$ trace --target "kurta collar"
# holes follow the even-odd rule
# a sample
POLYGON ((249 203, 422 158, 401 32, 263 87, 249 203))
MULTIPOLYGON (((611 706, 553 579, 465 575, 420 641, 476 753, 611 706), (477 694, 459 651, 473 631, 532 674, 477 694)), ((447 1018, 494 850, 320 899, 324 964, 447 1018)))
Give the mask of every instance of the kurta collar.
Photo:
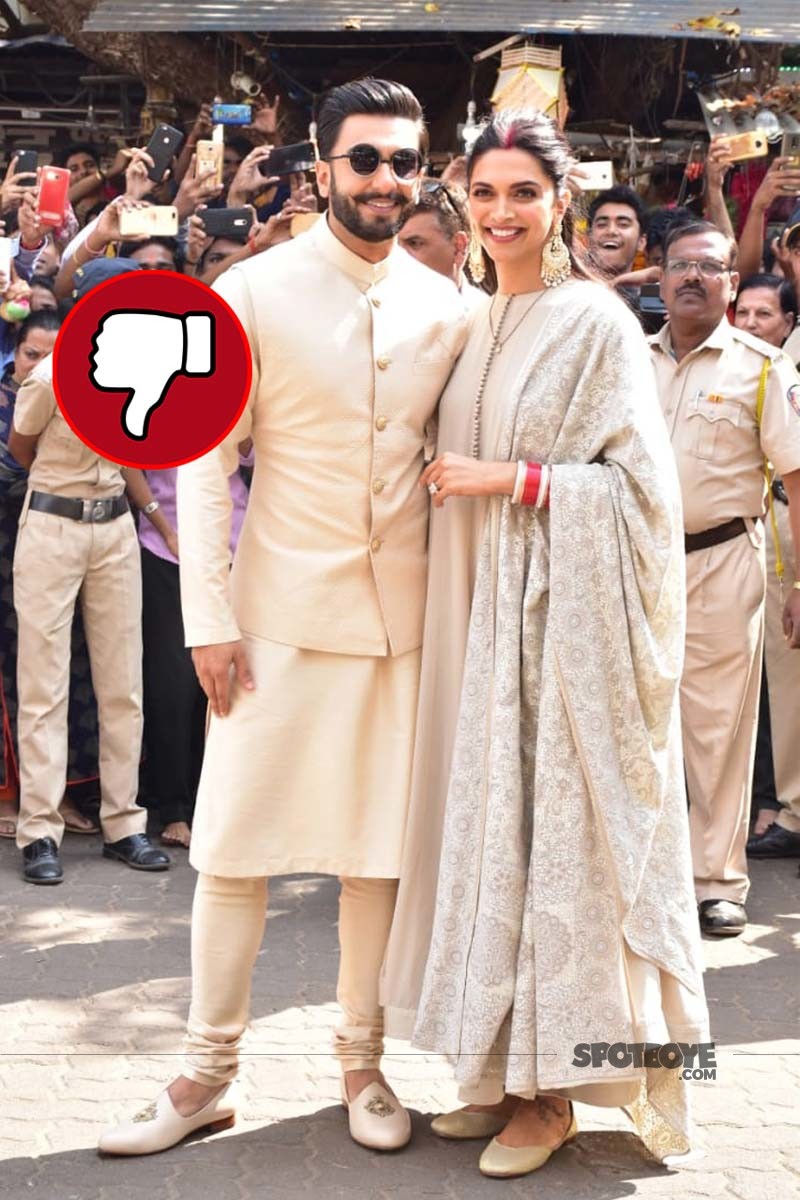
POLYGON ((398 253, 404 253, 396 243, 386 258, 375 264, 369 262, 353 252, 340 241, 331 230, 325 216, 314 224, 308 235, 315 240, 318 251, 331 263, 366 288, 379 282, 386 277, 398 253))
MULTIPOLYGON (((730 346, 733 340, 733 327, 725 315, 718 325, 704 341, 685 356, 683 361, 705 349, 724 350, 730 346)), ((666 322, 658 334, 651 339, 651 344, 674 359, 670 328, 670 323, 666 322)))

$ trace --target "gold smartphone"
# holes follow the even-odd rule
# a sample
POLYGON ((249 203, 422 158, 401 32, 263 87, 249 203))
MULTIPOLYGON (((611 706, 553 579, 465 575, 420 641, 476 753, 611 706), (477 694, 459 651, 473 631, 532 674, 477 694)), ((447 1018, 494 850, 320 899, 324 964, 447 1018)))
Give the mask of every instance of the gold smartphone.
POLYGON ((722 135, 717 140, 717 144, 729 148, 731 161, 738 162, 766 156, 768 152, 768 143, 765 135, 760 129, 731 135, 722 135))
POLYGON ((143 235, 175 237, 178 231, 178 214, 175 206, 148 206, 140 208, 121 209, 119 218, 120 232, 123 237, 143 235))
POLYGON ((196 177, 213 168, 217 174, 208 177, 205 185, 209 190, 222 185, 224 144, 209 140, 198 140, 196 148, 196 177))

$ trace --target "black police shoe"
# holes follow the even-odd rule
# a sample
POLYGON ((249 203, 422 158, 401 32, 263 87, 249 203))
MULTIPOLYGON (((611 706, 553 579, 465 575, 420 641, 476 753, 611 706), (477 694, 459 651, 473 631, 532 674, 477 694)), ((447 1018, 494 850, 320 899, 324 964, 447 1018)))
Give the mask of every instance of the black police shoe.
POLYGON ((800 834, 790 832, 774 821, 761 836, 750 838, 746 846, 746 852, 749 857, 756 858, 783 858, 800 857, 800 834))
POLYGON ((165 852, 154 847, 146 834, 138 833, 111 843, 104 843, 103 850, 103 857, 119 860, 134 869, 148 871, 162 871, 168 869, 171 863, 171 859, 165 852))
POLYGON ((746 927, 747 919, 745 908, 743 904, 723 899, 707 899, 699 903, 698 909, 701 932, 711 936, 737 936, 743 932, 746 927))
POLYGON ((52 838, 44 837, 36 840, 23 848, 23 879, 34 884, 53 885, 63 881, 63 870, 60 862, 56 843, 52 838))

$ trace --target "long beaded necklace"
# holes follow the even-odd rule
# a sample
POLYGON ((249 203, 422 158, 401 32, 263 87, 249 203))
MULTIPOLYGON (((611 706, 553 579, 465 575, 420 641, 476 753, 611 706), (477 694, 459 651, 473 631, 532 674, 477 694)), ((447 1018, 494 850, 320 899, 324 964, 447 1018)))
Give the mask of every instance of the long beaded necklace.
POLYGON ((475 401, 473 420, 472 456, 475 460, 480 458, 481 427, 481 418, 483 398, 490 370, 495 358, 519 327, 528 314, 546 292, 542 291, 537 293, 505 338, 501 341, 500 336, 514 296, 509 295, 500 315, 496 330, 493 325, 491 306, 489 312, 489 325, 492 335, 492 340, 488 356, 482 372, 475 401))

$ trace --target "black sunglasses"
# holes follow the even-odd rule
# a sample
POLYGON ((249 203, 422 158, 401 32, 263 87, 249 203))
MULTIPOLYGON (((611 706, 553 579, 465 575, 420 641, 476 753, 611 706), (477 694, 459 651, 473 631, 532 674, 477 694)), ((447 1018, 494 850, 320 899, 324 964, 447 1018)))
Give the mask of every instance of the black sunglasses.
POLYGON ((446 183, 435 179, 422 181, 421 188, 424 193, 433 197, 441 194, 453 213, 460 218, 461 214, 451 193, 446 183))
POLYGON ((419 151, 411 149, 397 150, 387 158, 382 157, 377 148, 369 144, 358 144, 344 154, 328 157, 327 161, 347 158, 353 171, 360 176, 368 177, 376 173, 382 163, 388 164, 397 179, 412 179, 422 171, 423 159, 419 151))

